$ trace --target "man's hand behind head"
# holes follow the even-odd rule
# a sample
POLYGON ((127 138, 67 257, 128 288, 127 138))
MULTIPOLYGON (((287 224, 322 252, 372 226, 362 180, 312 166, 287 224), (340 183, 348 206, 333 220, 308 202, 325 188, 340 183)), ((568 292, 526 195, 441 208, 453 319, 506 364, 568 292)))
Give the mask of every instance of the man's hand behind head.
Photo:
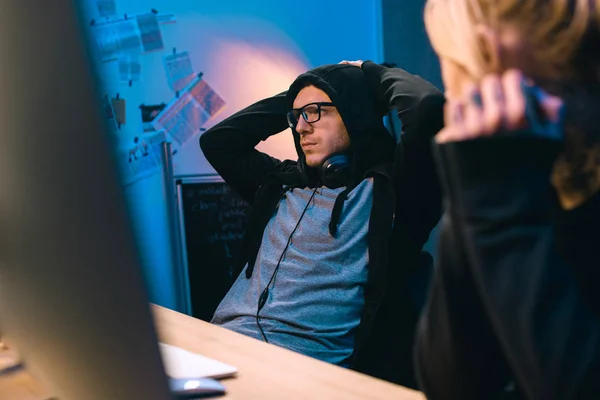
POLYGON ((343 64, 352 65, 359 67, 359 68, 363 66, 362 65, 364 61, 362 60, 350 61, 344 60, 339 63, 339 64, 343 64))

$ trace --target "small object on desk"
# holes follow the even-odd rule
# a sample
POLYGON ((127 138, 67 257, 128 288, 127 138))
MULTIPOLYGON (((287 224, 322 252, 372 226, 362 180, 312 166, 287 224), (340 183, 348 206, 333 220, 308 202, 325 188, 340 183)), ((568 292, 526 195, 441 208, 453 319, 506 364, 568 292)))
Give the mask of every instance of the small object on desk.
POLYGON ((163 343, 159 343, 162 358, 168 376, 172 378, 188 378, 192 377, 205 378, 222 378, 234 376, 237 372, 237 368, 213 359, 185 350, 181 348, 163 343))
POLYGON ((225 387, 217 380, 209 378, 186 379, 180 378, 170 378, 169 383, 172 394, 174 395, 176 399, 194 399, 217 396, 221 395, 225 393, 225 387))

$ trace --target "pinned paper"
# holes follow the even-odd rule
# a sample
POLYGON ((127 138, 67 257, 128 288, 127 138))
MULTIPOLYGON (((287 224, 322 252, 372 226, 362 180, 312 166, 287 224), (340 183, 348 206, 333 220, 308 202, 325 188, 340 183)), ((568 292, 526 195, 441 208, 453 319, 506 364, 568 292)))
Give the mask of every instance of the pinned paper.
POLYGON ((163 60, 168 84, 173 91, 178 92, 184 89, 195 77, 188 50, 178 53, 174 51, 174 54, 164 55, 163 60))
POLYGON ((133 53, 149 52, 163 49, 162 35, 157 18, 156 13, 147 13, 133 17, 94 25, 94 31, 96 40, 100 54, 100 58, 104 62, 115 60, 123 56, 133 53))
POLYGON ((155 119, 152 124, 157 131, 164 131, 171 140, 176 144, 181 146, 187 142, 191 137, 200 132, 201 127, 211 118, 213 117, 224 107, 225 103, 221 97, 204 81, 198 76, 184 89, 182 93, 171 102, 167 106, 155 119))
POLYGON ((134 52, 141 52, 141 40, 136 21, 132 19, 127 19, 96 26, 94 30, 96 40, 100 54, 100 58, 104 62, 115 60, 126 54, 134 52))
POLYGON ((161 145, 166 139, 165 135, 162 131, 154 135, 145 137, 127 151, 119 153, 119 159, 125 184, 130 184, 140 179, 150 176, 160 170, 161 166, 161 145))
POLYGON ((122 125, 126 123, 126 104, 125 99, 121 98, 117 96, 118 97, 111 99, 112 107, 114 111, 115 119, 118 125, 122 125))
POLYGON ((214 117, 225 105, 224 101, 205 81, 198 79, 196 83, 190 86, 189 91, 197 105, 201 108, 208 114, 210 118, 214 117))
POLYGON ((155 13, 146 13, 148 14, 143 14, 136 17, 138 28, 140 32, 141 40, 144 53, 145 52, 149 52, 161 50, 164 48, 161 29, 155 13))
POLYGON ((130 84, 133 82, 137 82, 141 80, 141 58, 139 53, 130 53, 120 57, 118 62, 119 78, 120 82, 130 84))

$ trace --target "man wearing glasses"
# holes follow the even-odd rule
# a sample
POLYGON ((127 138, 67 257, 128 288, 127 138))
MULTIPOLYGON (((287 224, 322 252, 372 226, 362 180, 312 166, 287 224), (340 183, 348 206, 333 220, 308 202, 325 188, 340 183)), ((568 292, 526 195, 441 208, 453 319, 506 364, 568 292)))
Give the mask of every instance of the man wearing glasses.
POLYGON ((212 322, 237 332, 323 360, 409 386, 414 386, 412 367, 412 341, 418 312, 406 288, 406 280, 419 266, 422 247, 441 214, 440 192, 430 152, 430 140, 443 126, 443 95, 427 82, 398 68, 389 68, 367 61, 322 66, 300 75, 286 92, 258 102, 224 120, 203 134, 200 143, 206 158, 231 187, 253 206, 244 240, 238 278, 217 309, 212 322), (291 128, 299 159, 280 161, 254 149, 258 142, 291 128), (383 125, 383 117, 392 108, 396 108, 403 125, 402 143, 398 145, 383 125))

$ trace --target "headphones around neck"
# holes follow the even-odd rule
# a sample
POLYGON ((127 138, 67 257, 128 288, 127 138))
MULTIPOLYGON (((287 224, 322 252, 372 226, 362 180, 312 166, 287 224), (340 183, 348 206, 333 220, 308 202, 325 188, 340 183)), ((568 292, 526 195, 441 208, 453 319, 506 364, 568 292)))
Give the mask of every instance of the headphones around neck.
POLYGON ((349 156, 344 153, 334 153, 323 160, 320 169, 320 177, 323 185, 330 188, 335 188, 343 186, 348 186, 351 175, 351 164, 349 156))

